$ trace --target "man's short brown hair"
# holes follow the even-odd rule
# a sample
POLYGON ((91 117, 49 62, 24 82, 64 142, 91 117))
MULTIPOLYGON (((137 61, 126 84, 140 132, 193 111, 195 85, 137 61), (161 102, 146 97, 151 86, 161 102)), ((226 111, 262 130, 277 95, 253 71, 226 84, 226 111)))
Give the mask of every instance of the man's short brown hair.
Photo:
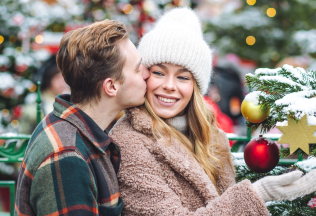
POLYGON ((120 47, 118 43, 123 40, 128 38, 128 33, 126 28, 123 23, 112 20, 104 20, 79 29, 74 30, 65 34, 62 38, 57 56, 57 63, 66 83, 70 86, 71 92, 71 102, 77 104, 86 104, 92 100, 99 101, 101 94, 100 90, 103 82, 106 78, 113 78, 117 80, 122 80, 123 78, 122 70, 125 63, 125 59, 121 52, 120 47))

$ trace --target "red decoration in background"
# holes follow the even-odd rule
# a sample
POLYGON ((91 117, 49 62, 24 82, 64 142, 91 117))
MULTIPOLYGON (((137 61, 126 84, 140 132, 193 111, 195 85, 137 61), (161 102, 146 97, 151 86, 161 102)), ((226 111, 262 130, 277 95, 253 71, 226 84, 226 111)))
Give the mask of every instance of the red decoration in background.
POLYGON ((316 207, 316 197, 314 198, 313 198, 306 204, 313 209, 316 207))
POLYGON ((15 119, 20 119, 22 116, 22 106, 20 105, 16 106, 12 109, 12 118, 15 119))
MULTIPOLYGON (((233 126, 234 126, 233 122, 227 115, 222 112, 220 108, 210 97, 206 96, 204 96, 204 99, 214 113, 218 124, 218 127, 224 131, 226 133, 234 133, 234 129, 233 126)), ((230 145, 231 148, 235 141, 234 141, 229 141, 230 145)))
POLYGON ((255 138, 250 141, 245 148, 244 153, 244 158, 247 165, 252 171, 259 173, 263 173, 268 172, 275 168, 279 161, 279 150, 277 145, 272 141, 266 138, 264 138, 260 134, 259 138, 255 138))

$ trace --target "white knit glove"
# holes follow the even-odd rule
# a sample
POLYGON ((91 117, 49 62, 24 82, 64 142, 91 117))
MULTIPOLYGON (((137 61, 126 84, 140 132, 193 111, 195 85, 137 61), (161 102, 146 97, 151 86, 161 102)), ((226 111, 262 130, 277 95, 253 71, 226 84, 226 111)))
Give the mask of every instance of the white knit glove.
POLYGON ((316 170, 313 170, 301 178, 303 173, 300 171, 295 171, 281 175, 277 176, 270 176, 263 178, 252 184, 255 189, 259 195, 265 202, 273 200, 289 200, 297 197, 306 195, 316 191, 316 170))

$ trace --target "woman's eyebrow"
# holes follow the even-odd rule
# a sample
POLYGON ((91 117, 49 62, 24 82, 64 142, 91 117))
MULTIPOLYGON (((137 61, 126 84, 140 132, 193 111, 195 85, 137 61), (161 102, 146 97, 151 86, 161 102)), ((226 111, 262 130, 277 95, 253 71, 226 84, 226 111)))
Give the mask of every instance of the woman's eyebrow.
POLYGON ((161 64, 159 64, 155 65, 165 70, 167 70, 167 67, 165 65, 161 64))
POLYGON ((180 70, 179 68, 177 72, 191 72, 189 70, 185 68, 181 68, 180 70))

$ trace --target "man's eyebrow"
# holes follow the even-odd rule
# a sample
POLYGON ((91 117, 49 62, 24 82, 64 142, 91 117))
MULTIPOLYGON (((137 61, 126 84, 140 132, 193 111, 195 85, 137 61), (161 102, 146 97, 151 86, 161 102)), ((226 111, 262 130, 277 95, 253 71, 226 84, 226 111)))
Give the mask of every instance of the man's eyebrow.
POLYGON ((137 71, 138 70, 140 65, 142 61, 142 60, 141 58, 139 62, 136 66, 135 71, 137 71))

